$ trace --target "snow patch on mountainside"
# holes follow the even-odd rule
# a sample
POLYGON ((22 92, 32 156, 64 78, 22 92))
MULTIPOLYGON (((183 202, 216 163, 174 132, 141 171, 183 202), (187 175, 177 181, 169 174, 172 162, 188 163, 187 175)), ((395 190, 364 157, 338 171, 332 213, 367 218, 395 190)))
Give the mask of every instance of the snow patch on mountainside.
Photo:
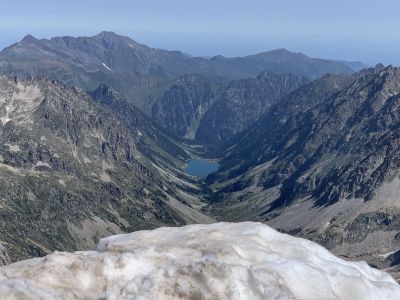
POLYGON ((109 67, 104 63, 101 64, 105 67, 105 68, 111 72, 112 72, 111 68, 109 67))
POLYGON ((140 231, 134 233, 114 236, 101 240, 96 251, 89 251, 70 253, 57 252, 42 258, 37 258, 12 264, 0 268, 0 298, 9 299, 103 299, 260 299, 400 299, 400 286, 386 273, 371 268, 364 262, 348 262, 334 256, 323 248, 312 242, 280 233, 263 224, 247 222, 248 223, 219 223, 208 225, 193 225, 177 228, 162 228, 151 231, 140 231))

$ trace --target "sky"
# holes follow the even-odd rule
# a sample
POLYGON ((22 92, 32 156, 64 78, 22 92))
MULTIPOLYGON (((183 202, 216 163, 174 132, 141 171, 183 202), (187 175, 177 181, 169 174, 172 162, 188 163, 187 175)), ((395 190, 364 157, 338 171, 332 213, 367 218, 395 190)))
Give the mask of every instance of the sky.
POLYGON ((105 30, 129 36, 138 42, 157 48, 183 51, 194 56, 213 56, 219 54, 226 56, 242 56, 279 48, 285 48, 292 51, 301 52, 314 57, 354 61, 361 61, 369 65, 374 65, 379 62, 400 66, 400 0, 229 0, 34 0, 0 0, 0 49, 21 40, 26 34, 31 34, 38 38, 69 35, 74 36, 91 36, 105 30))

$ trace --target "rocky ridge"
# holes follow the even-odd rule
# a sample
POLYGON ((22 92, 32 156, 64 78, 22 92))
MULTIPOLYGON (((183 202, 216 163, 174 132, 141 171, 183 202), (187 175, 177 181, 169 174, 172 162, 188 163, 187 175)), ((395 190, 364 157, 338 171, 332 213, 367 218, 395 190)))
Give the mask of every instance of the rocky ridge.
POLYGON ((22 80, 14 77, 0 77, 0 173, 2 184, 0 190, 0 204, 2 208, 0 226, 2 234, 0 243, 6 248, 12 261, 33 256, 40 256, 55 250, 73 250, 93 247, 100 237, 122 232, 171 224, 180 225, 193 222, 209 222, 213 220, 201 213, 201 203, 189 194, 198 192, 178 167, 185 162, 185 150, 155 127, 147 129, 146 124, 141 123, 142 116, 139 111, 131 110, 129 120, 124 120, 111 109, 98 104, 82 90, 67 87, 61 83, 43 78, 28 79, 22 80), (170 180, 179 175, 179 180, 170 180))
POLYGON ((224 219, 232 220, 251 219, 264 221, 285 232, 315 240, 337 253, 350 258, 364 257, 371 261, 382 260, 385 254, 397 250, 399 246, 397 235, 400 229, 397 223, 399 205, 396 191, 398 186, 399 166, 397 150, 398 109, 400 101, 400 69, 379 65, 372 69, 365 70, 350 76, 329 75, 315 81, 293 92, 279 104, 272 107, 266 115, 237 138, 227 150, 220 172, 207 179, 216 191, 215 202, 211 205, 216 213, 221 212, 224 219))

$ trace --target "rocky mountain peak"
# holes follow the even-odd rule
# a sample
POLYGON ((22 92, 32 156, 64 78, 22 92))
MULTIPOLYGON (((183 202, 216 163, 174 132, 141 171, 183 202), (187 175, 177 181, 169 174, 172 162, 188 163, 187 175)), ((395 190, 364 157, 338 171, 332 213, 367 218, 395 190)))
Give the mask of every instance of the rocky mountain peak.
POLYGON ((121 94, 115 90, 111 87, 105 84, 101 84, 97 89, 90 93, 94 100, 104 104, 109 105, 113 103, 116 99, 118 99, 122 98, 121 94))
POLYGON ((379 72, 385 69, 385 65, 381 64, 383 63, 379 63, 377 64, 376 64, 374 68, 376 72, 379 72))
POLYGON ((107 39, 116 38, 123 37, 119 35, 112 31, 103 31, 93 37, 98 37, 107 39))
POLYGON ((38 41, 38 39, 36 39, 33 35, 29 34, 25 36, 21 41, 23 43, 34 43, 38 41))
POLYGON ((124 48, 128 47, 132 50, 139 51, 150 51, 151 48, 148 47, 144 45, 140 44, 128 37, 116 34, 115 32, 109 31, 102 31, 102 32, 88 39, 92 39, 96 41, 100 41, 104 46, 109 47, 120 47, 124 48))

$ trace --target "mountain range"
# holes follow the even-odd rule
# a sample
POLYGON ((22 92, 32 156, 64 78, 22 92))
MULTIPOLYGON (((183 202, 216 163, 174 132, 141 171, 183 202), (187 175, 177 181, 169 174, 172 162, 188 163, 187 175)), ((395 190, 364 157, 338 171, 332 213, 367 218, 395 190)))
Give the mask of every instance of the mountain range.
MULTIPOLYGON (((294 53, 284 49, 280 49, 244 57, 227 58, 222 56, 216 56, 211 58, 193 57, 178 51, 170 51, 152 48, 138 43, 127 37, 121 36, 111 32, 103 32, 92 37, 58 37, 50 39, 37 39, 31 35, 25 36, 21 41, 6 48, 0 54, 2 68, 19 73, 39 73, 46 72, 49 76, 77 86, 94 87, 93 82, 101 80, 102 75, 107 78, 117 74, 137 73, 166 78, 176 78, 185 74, 197 74, 234 79, 253 77, 266 70, 276 73, 291 73, 314 79, 326 73, 350 73, 354 71, 354 64, 351 63, 311 58, 301 53, 294 53)), ((361 66, 356 64, 355 69, 361 66)))
POLYGON ((21 76, 38 75, 62 82, 69 86, 76 86, 86 91, 93 91, 101 84, 106 84, 122 94, 128 102, 136 106, 149 116, 154 118, 170 132, 183 138, 196 139, 196 135, 203 142, 214 143, 235 133, 249 124, 249 120, 258 118, 265 108, 284 92, 294 88, 305 79, 298 79, 298 84, 271 77, 290 73, 311 80, 327 73, 342 74, 349 74, 358 69, 363 64, 311 58, 301 53, 294 53, 284 49, 280 49, 249 56, 229 58, 217 56, 211 58, 193 57, 178 51, 170 51, 151 48, 136 42, 129 38, 110 32, 103 32, 92 37, 58 37, 50 39, 37 39, 30 35, 0 52, 0 74, 21 76), (253 98, 268 97, 267 101, 255 99, 251 111, 257 110, 257 114, 241 110, 234 112, 231 106, 245 95, 246 91, 232 92, 240 85, 259 85, 251 79, 258 76, 258 80, 266 80, 270 76, 270 85, 276 81, 277 86, 268 91, 268 83, 258 91, 251 91, 253 98), (233 124, 213 124, 215 117, 221 111, 236 117, 243 117, 234 131, 227 128, 233 124), (196 98, 190 105, 179 103, 179 98, 189 97, 194 94, 196 98), (215 135, 215 139, 207 140, 206 136, 215 135), (200 94, 207 99, 199 101, 200 94), (205 116, 209 108, 211 113, 205 116), (205 117, 204 124, 200 121, 205 117), (172 100, 176 104, 171 106, 172 100), (215 106, 211 105, 218 100, 215 106))
POLYGON ((366 259, 371 265, 398 273, 400 232, 398 196, 399 180, 399 136, 400 70, 392 66, 368 68, 359 63, 315 59, 285 50, 276 50, 240 58, 211 57, 192 57, 184 53, 151 48, 110 32, 104 32, 93 37, 38 39, 28 36, 0 53, 0 133, 0 176, 3 184, 0 189, 1 221, 0 262, 43 255, 54 250, 73 250, 94 247, 99 238, 113 234, 168 225, 222 221, 262 221, 283 232, 313 240, 347 259, 366 259), (203 180, 184 173, 184 165, 192 158, 210 158, 219 161, 220 169, 203 180))

